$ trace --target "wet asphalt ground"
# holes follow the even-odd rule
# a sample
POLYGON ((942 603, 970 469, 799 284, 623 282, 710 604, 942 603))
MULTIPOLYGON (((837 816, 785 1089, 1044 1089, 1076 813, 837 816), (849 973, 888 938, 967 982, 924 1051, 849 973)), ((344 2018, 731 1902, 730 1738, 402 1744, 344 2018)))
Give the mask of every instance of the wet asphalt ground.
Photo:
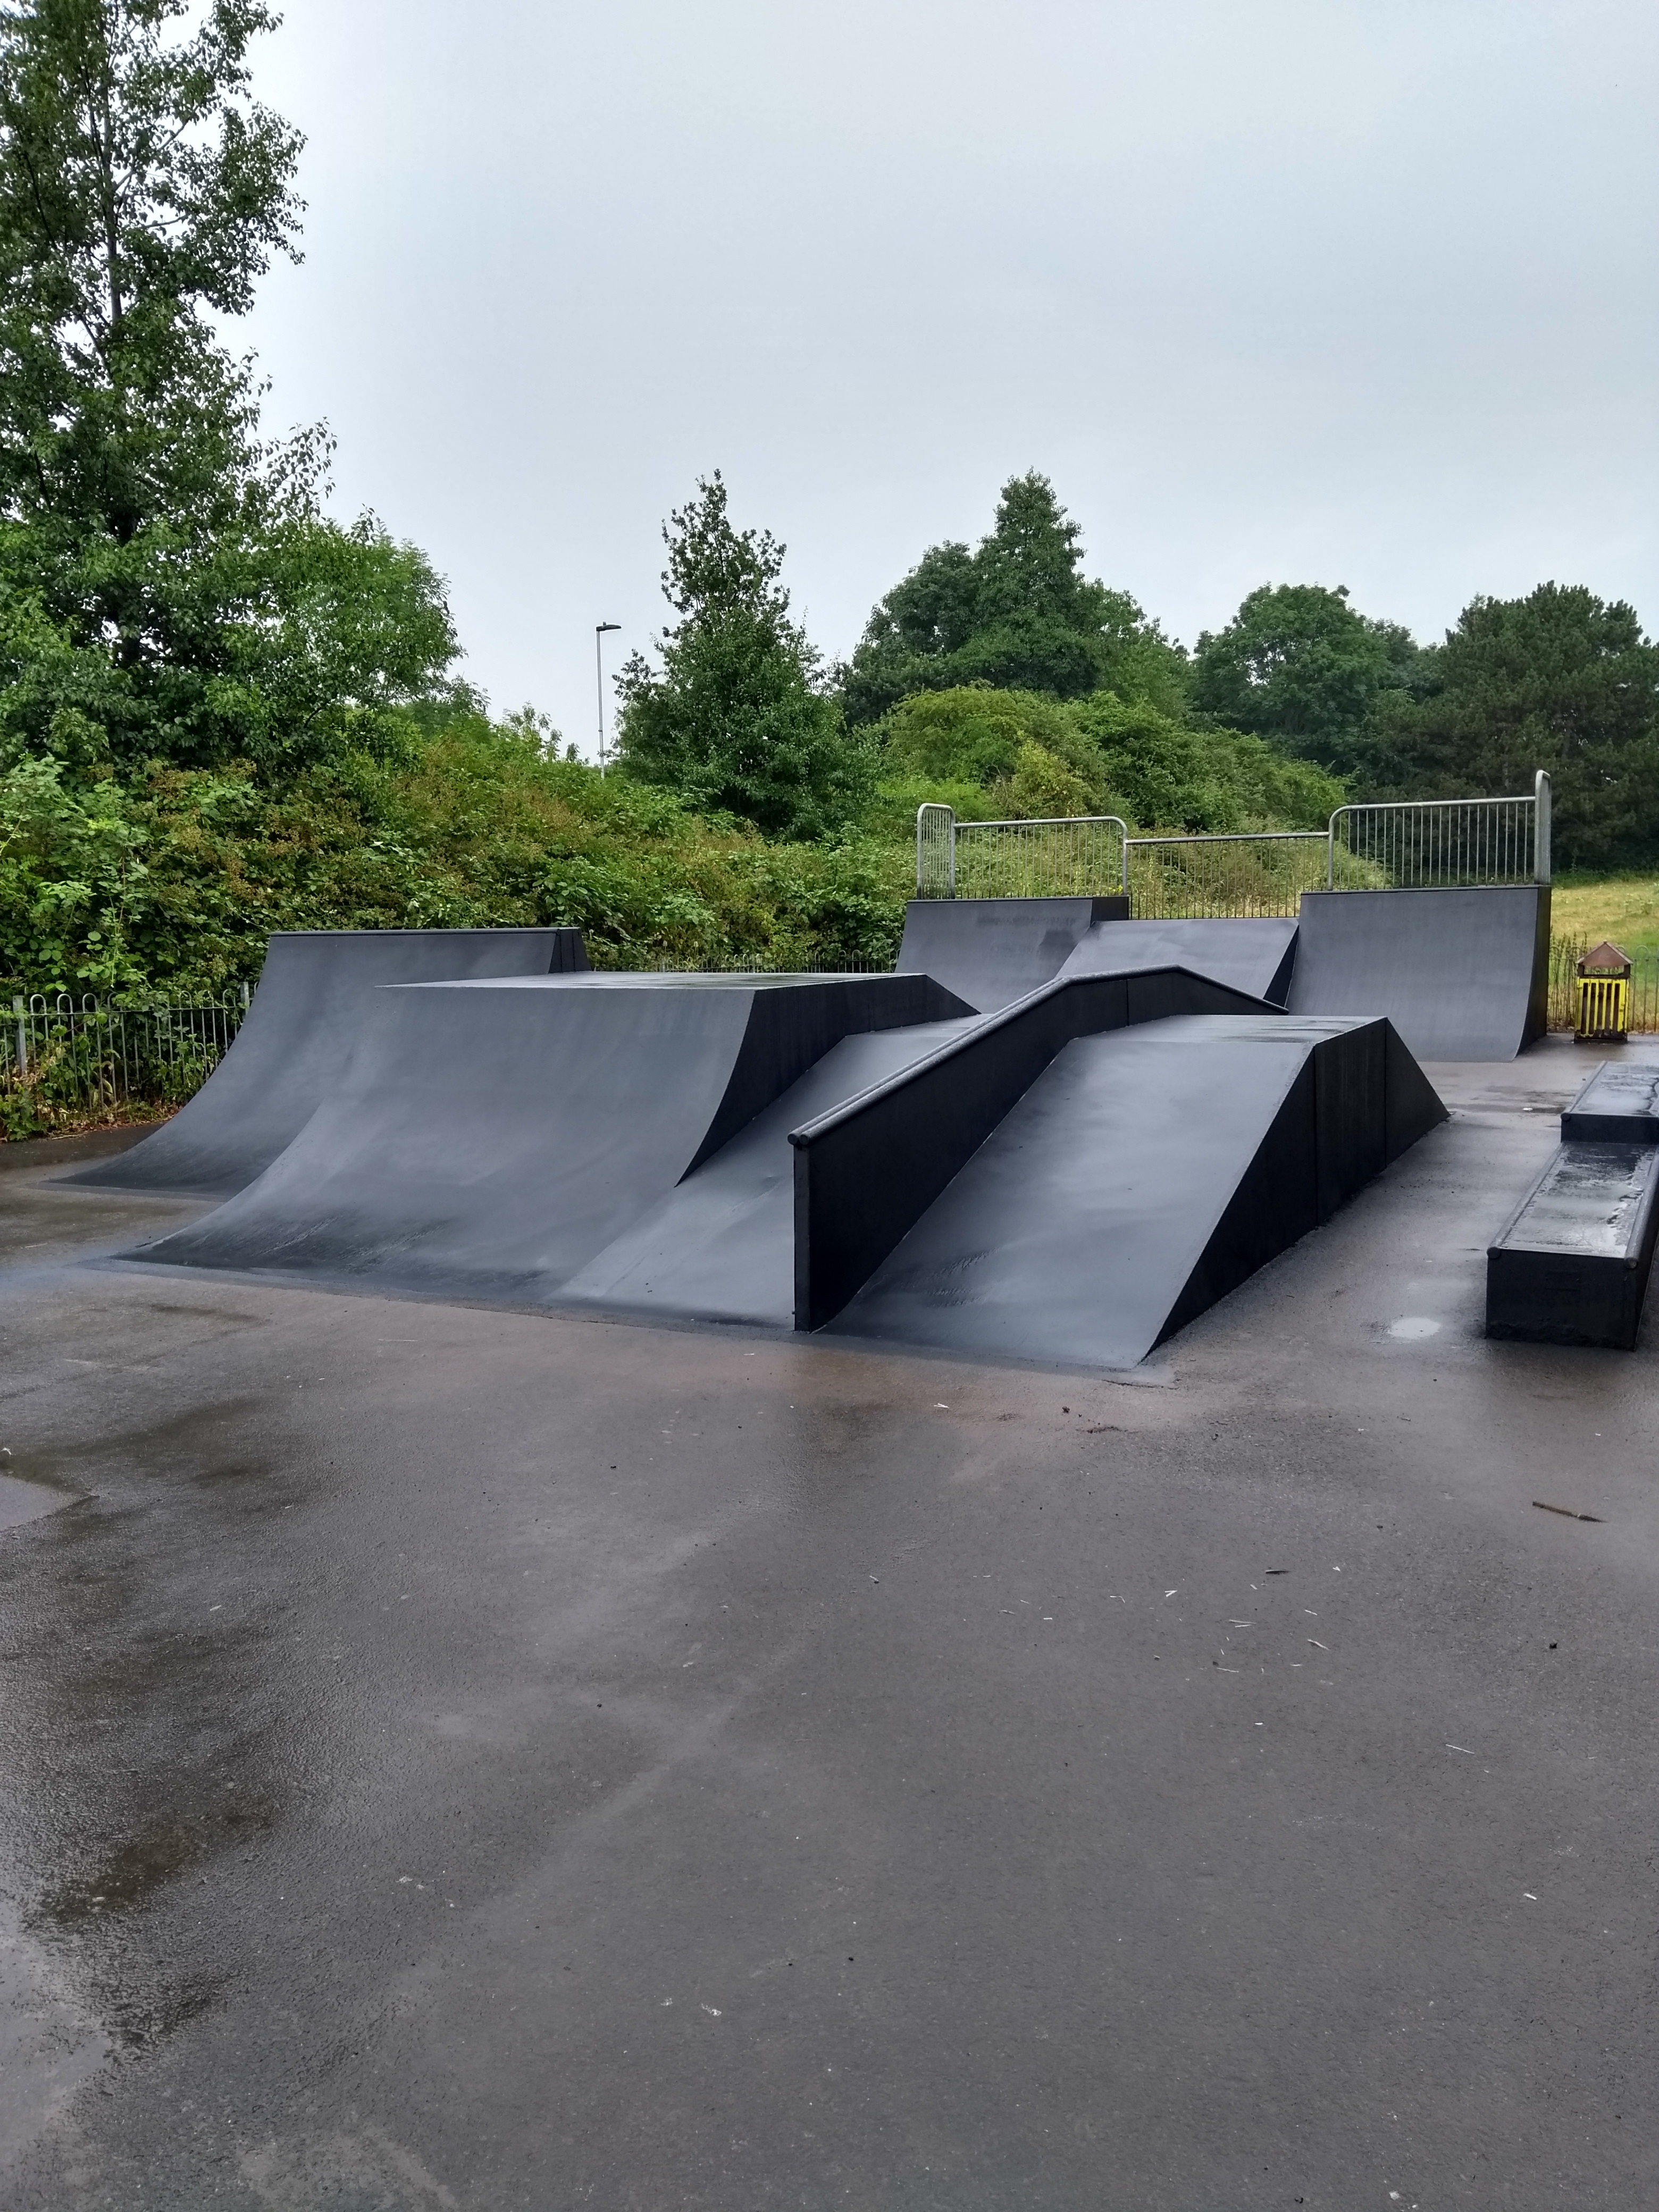
POLYGON ((1488 1344, 1480 1336, 1485 1244, 1543 1161, 1583 1062, 1555 1042, 1515 1066, 1435 1071, 1455 1115, 1346 1212, 1187 1331, 1134 1382, 894 1356, 859 1347, 350 1297, 111 1265, 102 1257, 195 1209, 54 1188, 40 1165, 0 1174, 0 2203, 6 2207, 710 2212, 1257 2212, 1257 2208, 1639 2208, 1659 2203, 1656 1322, 1634 1356, 1488 1344))

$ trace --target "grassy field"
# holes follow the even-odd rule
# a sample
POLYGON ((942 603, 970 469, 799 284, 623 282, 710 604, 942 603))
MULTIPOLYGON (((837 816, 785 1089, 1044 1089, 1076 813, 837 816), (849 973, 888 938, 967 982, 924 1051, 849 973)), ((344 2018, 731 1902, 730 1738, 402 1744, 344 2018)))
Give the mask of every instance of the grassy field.
POLYGON ((1659 876, 1630 874, 1597 879, 1560 878, 1553 885, 1552 926, 1555 936, 1583 938, 1588 945, 1607 937, 1632 956, 1659 948, 1659 876))

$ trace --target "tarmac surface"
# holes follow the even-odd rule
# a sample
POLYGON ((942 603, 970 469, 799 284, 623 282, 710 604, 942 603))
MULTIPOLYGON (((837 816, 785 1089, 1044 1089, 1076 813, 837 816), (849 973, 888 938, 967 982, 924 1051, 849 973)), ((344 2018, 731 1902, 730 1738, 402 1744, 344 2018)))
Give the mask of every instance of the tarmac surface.
POLYGON ((1635 2207, 1659 2202, 1655 2007, 1656 1323, 1633 1355, 1487 1342, 1480 1334, 1486 1242, 1541 1168, 1586 1062, 1557 1039, 1515 1062, 1428 1068, 1454 1114, 1332 1220, 1197 1321, 1129 1382, 734 1329, 682 1329, 155 1273, 100 1257, 192 1213, 190 1201, 53 1187, 36 1164, 0 1176, 0 2205, 11 2208, 386 2208, 1134 2212, 1635 2207))

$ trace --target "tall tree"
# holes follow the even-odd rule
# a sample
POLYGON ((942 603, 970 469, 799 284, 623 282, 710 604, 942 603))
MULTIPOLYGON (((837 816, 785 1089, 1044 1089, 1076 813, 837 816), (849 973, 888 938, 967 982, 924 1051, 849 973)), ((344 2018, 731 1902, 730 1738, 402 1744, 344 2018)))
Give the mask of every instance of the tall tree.
POLYGON ((1410 689, 1419 678, 1418 647, 1401 626, 1366 618, 1351 606, 1346 586, 1264 585, 1247 596, 1232 621, 1218 633, 1201 633, 1194 654, 1193 702, 1221 722, 1269 738, 1284 750, 1346 774, 1356 769, 1366 752, 1362 731, 1381 692, 1410 689))
POLYGON ((1659 856, 1659 647, 1645 636, 1633 606, 1604 601, 1587 588, 1551 583, 1519 599, 1476 599, 1433 657, 1433 690, 1417 705, 1399 702, 1393 713, 1372 718, 1378 788, 1414 796, 1527 793, 1540 767, 1548 769, 1554 785, 1554 849, 1563 869, 1648 865, 1659 856))
POLYGON ((727 489, 717 471, 664 528, 669 562, 662 580, 665 595, 679 619, 659 638, 660 671, 636 653, 619 672, 618 747, 623 770, 636 780, 672 788, 700 806, 746 817, 769 834, 795 838, 819 837, 854 815, 870 787, 869 748, 846 733, 838 704, 825 690, 821 658, 789 613, 789 594, 780 580, 786 550, 768 531, 737 530, 729 518, 727 489))
POLYGON ((250 97, 246 48, 277 19, 259 0, 212 0, 188 36, 169 36, 170 26, 198 14, 185 0, 15 0, 0 9, 0 495, 11 515, 64 526, 94 525, 123 546, 156 520, 217 521, 252 471, 255 406, 247 371, 220 343, 213 318, 244 314, 274 252, 296 258, 301 204, 292 187, 301 134, 250 97))
POLYGON ((262 0, 0 0, 0 769, 20 746, 84 770, 102 757, 129 775, 151 759, 203 767, 243 757, 276 774, 347 744, 389 741, 388 708, 432 689, 457 651, 441 585, 422 557, 368 521, 353 532, 328 522, 315 504, 329 443, 320 428, 275 447, 261 447, 253 369, 222 343, 218 320, 244 313, 273 255, 295 257, 301 204, 293 187, 301 135, 252 97, 247 50, 277 19, 262 0))
POLYGON ((1061 507, 1048 477, 1034 473, 1012 479, 1002 490, 993 529, 975 550, 952 542, 929 550, 914 571, 877 605, 842 678, 848 715, 856 725, 873 721, 910 693, 983 684, 1066 699, 1085 696, 1133 672, 1137 696, 1150 687, 1180 691, 1182 657, 1130 598, 1084 575, 1080 528, 1061 507))

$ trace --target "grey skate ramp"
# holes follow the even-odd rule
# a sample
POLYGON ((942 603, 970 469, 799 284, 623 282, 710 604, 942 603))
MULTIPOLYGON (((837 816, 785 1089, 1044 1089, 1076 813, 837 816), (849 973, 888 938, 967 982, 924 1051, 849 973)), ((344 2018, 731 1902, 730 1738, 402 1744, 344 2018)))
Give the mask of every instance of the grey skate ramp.
POLYGON ((789 1131, 896 1074, 975 1024, 974 1016, 844 1038, 752 1122, 672 1189, 661 1202, 581 1269, 564 1287, 560 1302, 712 1321, 791 1327, 795 1289, 793 1167, 789 1131))
POLYGON ((1419 1060, 1510 1060, 1545 1031, 1550 900, 1547 885, 1500 888, 1304 893, 1289 1006, 1291 1013, 1384 1015, 1419 1060))
POLYGON ((918 900, 909 902, 897 967, 900 972, 929 974, 979 1012, 993 1012, 1054 979, 1088 933, 1110 915, 1127 916, 1129 904, 1125 898, 1058 897, 918 900))
POLYGON ((291 1145, 256 1182, 207 1218, 129 1258, 516 1304, 550 1303, 576 1273, 850 1032, 963 1016, 962 1006, 926 977, 568 976, 404 986, 374 992, 361 1042, 342 1078, 291 1145))
POLYGON ((1107 920, 1093 924, 1057 972, 1063 976, 1129 972, 1179 966, 1280 1007, 1286 1006, 1297 946, 1297 922, 1290 917, 1248 919, 1107 920))
POLYGON ((253 1181, 298 1133, 340 1073, 358 1039, 374 990, 380 985, 497 975, 538 975, 586 969, 588 963, 579 929, 523 929, 278 933, 271 937, 260 981, 234 1045, 205 1085, 173 1118, 135 1148, 64 1180, 106 1188, 229 1195, 253 1181))
POLYGON ((1445 1112, 1383 1023, 1261 1016, 1179 1018, 1079 1039, 1065 1048, 834 1322, 829 1332, 987 1356, 1121 1370, 1134 1366, 1159 1343, 1311 1229, 1445 1112), (1399 1093, 1390 1132, 1389 1085, 1399 1093))

